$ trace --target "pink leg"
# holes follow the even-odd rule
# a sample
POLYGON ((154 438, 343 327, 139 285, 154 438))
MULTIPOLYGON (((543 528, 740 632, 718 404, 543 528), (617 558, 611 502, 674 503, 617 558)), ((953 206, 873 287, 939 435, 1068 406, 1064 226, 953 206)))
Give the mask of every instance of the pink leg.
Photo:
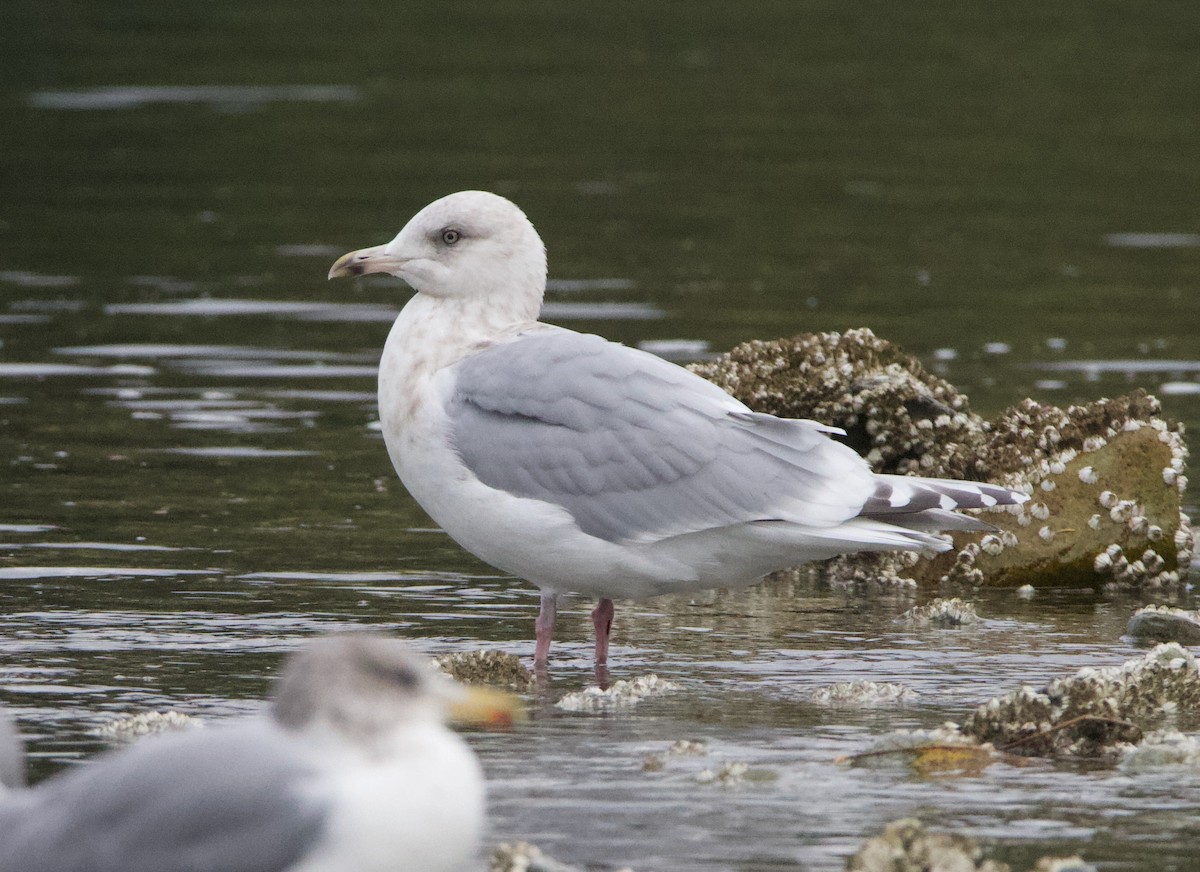
POLYGON ((596 636, 595 649, 595 662, 597 666, 605 664, 607 660, 609 637, 611 631, 615 609, 613 601, 607 598, 601 598, 592 613, 592 619, 595 629, 596 636))
POLYGON ((557 594, 543 592, 540 599, 540 611, 535 623, 536 638, 535 655, 535 665, 546 666, 556 617, 557 605, 557 594))

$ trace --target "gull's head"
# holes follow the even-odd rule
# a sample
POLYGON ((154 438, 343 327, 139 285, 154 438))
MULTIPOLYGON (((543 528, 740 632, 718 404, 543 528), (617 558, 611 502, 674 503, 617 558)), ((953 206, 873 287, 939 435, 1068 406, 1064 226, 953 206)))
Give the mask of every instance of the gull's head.
POLYGON ((418 212, 390 243, 348 253, 337 260, 329 271, 329 278, 384 272, 401 278, 419 293, 446 298, 515 296, 541 301, 546 279, 546 258, 544 245, 528 218, 516 205, 501 196, 481 191, 463 191, 438 199, 418 212))
POLYGON ((370 743, 413 725, 454 721, 506 726, 522 714, 519 702, 508 694, 458 685, 434 670, 428 661, 399 640, 367 633, 348 633, 317 638, 288 659, 278 683, 272 706, 272 716, 285 728, 297 731, 331 732, 356 743, 370 743))

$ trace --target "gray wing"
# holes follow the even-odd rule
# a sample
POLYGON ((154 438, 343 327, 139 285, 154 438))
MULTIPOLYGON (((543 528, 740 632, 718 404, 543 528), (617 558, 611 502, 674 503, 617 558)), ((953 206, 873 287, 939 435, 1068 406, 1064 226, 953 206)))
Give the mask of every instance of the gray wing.
POLYGON ((4 793, 4 788, 19 788, 25 785, 24 748, 14 722, 7 710, 0 706, 0 794, 4 793))
POLYGON ((468 468, 487 485, 517 495, 553 503, 566 509, 584 532, 611 541, 653 541, 680 534, 754 521, 788 521, 812 527, 831 527, 857 515, 875 488, 869 468, 852 450, 827 438, 821 425, 754 413, 711 383, 658 357, 589 335, 555 330, 535 332, 485 349, 458 364, 448 409, 453 443, 468 468))
POLYGON ((52 778, 35 787, 0 798, 0 872, 284 872, 300 859, 320 836, 325 814, 323 803, 305 790, 313 772, 293 749, 291 738, 263 722, 236 727, 204 729, 183 735, 155 737, 52 778))

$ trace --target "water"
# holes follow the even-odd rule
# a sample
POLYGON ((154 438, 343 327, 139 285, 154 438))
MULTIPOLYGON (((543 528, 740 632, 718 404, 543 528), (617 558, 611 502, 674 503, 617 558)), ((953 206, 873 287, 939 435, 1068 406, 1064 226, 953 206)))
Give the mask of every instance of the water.
MULTIPOLYGON (((316 632, 370 624, 410 636, 432 654, 486 645, 529 656, 536 595, 463 553, 404 496, 374 426, 373 365, 404 290, 385 279, 326 284, 325 271, 339 252, 386 240, 425 202, 455 189, 485 187, 516 198, 541 230, 551 253, 547 318, 683 360, 725 350, 743 340, 868 325, 965 390, 985 415, 1027 395, 1062 405, 1143 387, 1162 393, 1166 412, 1200 429, 1200 255, 1196 235, 1196 9, 1171 2, 1133 17, 1085 3, 989 12, 922 6, 755 3, 623 7, 619 19, 592 7, 526 2, 402 10, 358 2, 53 7, 17 0, 0 36, 0 462, 0 696, 29 735, 35 778, 76 763, 102 745, 88 732, 113 714, 171 707, 212 720, 256 709, 282 654, 316 632)), ((936 725, 1011 687, 1136 655, 1120 636, 1135 602, 1078 590, 980 596, 981 627, 914 632, 892 618, 929 595, 853 598, 815 586, 775 584, 750 591, 619 605, 613 678, 657 671, 682 688, 619 716, 566 714, 551 702, 590 681, 588 602, 574 600, 561 620, 551 687, 532 700, 532 724, 511 734, 471 734, 492 781, 492 839, 530 838, 563 860, 602 869, 836 869, 864 837, 901 814, 975 834, 1018 869, 1040 853, 1080 851, 1107 869, 1190 867, 1200 775, 998 765, 972 777, 924 779, 903 768, 849 769, 834 762, 892 728, 936 725), (812 688, 856 678, 902 681, 921 695, 901 708, 834 711, 807 701, 812 688), (732 788, 695 783, 699 769, 743 761, 773 777, 732 788), (679 738, 705 739, 710 753, 646 774, 641 760, 679 738)))

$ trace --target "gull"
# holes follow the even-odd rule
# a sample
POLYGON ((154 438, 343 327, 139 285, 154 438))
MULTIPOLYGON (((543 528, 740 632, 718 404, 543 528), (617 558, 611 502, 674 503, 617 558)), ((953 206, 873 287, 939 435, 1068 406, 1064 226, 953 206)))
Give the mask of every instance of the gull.
POLYGON ((48 779, 34 787, 0 794, 0 872, 394 872, 454 872, 473 866, 484 817, 484 787, 480 765, 463 740, 444 726, 443 716, 451 705, 463 706, 466 717, 504 718, 509 697, 494 691, 471 692, 438 675, 399 640, 354 633, 319 639, 288 659, 269 713, 234 724, 154 737, 48 779))
POLYGON ((23 744, 14 722, 7 710, 0 706, 0 797, 2 797, 6 789, 16 789, 24 786, 25 782, 23 744))
POLYGON ((989 529, 988 525, 954 510, 1023 502, 1025 495, 982 483, 875 474, 856 452, 830 437, 845 432, 810 420, 785 419, 755 412, 713 384, 655 355, 538 321, 548 273, 544 244, 525 214, 508 199, 483 191, 462 191, 439 199, 419 211, 389 243, 346 253, 333 264, 328 278, 383 272, 403 279, 417 293, 404 305, 387 338, 380 361, 378 395, 381 430, 393 465, 409 493, 454 540, 487 563, 534 583, 541 591, 534 664, 546 665, 560 593, 594 595, 595 663, 606 664, 616 598, 635 599, 669 593, 748 586, 773 571, 850 552, 908 550, 935 552, 951 547, 936 530, 989 529))

